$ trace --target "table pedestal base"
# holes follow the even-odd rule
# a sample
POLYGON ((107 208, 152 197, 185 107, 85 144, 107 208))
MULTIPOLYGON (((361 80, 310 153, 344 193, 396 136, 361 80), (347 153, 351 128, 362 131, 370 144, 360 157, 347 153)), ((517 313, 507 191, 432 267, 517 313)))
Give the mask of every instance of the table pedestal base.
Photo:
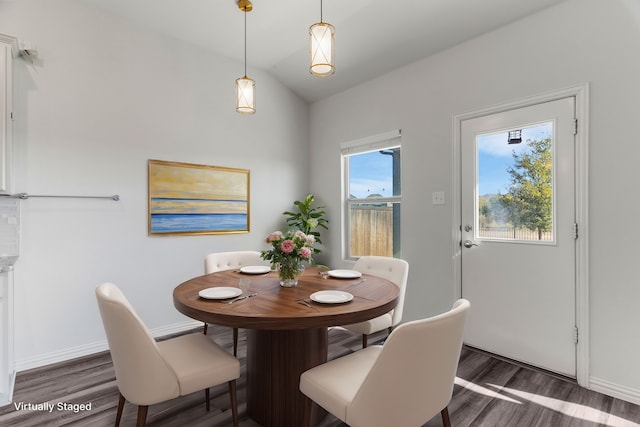
MULTIPOLYGON (((316 329, 290 330, 247 330, 247 411, 251 418, 264 427, 299 427, 303 425, 305 396, 299 391, 299 379, 303 372, 327 361, 328 335, 328 328, 318 328, 316 329)), ((323 411, 314 411, 316 416, 311 425, 316 425, 318 420, 327 414, 323 411)))

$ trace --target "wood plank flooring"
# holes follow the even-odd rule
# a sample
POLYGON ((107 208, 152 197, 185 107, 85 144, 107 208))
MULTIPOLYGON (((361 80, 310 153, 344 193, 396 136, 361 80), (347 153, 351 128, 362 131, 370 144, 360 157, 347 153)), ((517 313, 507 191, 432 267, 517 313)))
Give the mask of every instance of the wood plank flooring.
MULTIPOLYGON (((456 427, 476 426, 499 427, 529 426, 546 427, 591 427, 602 426, 625 427, 640 427, 640 408, 636 405, 581 388, 573 381, 503 360, 473 349, 464 348, 460 361, 454 395, 449 407, 452 425, 456 427)), ((14 403, 0 408, 0 426, 40 427, 45 426, 113 426, 117 402, 117 388, 109 354, 106 352, 70 361, 18 373, 14 393, 14 403), (14 406, 21 403, 35 405, 52 404, 54 411, 18 409, 14 406), (90 404, 92 409, 74 412, 73 404, 90 404), (58 405, 68 404, 68 409, 58 405)), ((197 393, 149 407, 148 426, 185 427, 225 427, 231 425, 227 384, 211 389, 211 411, 207 413, 204 404, 204 393, 197 393)), ((329 334, 329 359, 359 350, 362 338, 340 328, 333 328, 329 334)), ((241 427, 260 427, 246 415, 244 370, 245 350, 244 333, 241 329, 237 355, 241 361, 241 377, 238 381, 238 396, 241 427)), ((209 325, 209 336, 231 352, 231 329, 209 325)), ((136 407, 126 404, 121 426, 135 426, 136 407)), ((344 423, 329 414, 320 427, 346 427, 344 423)), ((439 414, 422 427, 441 427, 439 414)), ((370 342, 385 339, 385 332, 374 335, 370 342)))

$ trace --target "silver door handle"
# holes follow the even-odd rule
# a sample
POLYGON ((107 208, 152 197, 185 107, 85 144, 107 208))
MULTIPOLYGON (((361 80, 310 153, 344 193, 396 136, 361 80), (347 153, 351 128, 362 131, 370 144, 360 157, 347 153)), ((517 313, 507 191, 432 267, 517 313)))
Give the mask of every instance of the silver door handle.
POLYGON ((478 245, 470 240, 465 240, 463 244, 466 248, 471 248, 473 246, 478 246, 478 245))

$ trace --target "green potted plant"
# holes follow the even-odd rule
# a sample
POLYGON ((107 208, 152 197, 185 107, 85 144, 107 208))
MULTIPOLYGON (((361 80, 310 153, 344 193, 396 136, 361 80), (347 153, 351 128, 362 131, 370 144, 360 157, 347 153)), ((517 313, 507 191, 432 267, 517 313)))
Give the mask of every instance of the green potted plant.
MULTIPOLYGON (((325 217, 326 213, 323 206, 314 207, 313 204, 315 198, 313 194, 308 194, 303 201, 295 200, 293 205, 297 208, 297 212, 287 211, 283 212, 286 218, 286 221, 289 227, 300 230, 306 235, 310 235, 314 236, 316 242, 322 243, 318 229, 321 228, 328 230, 328 221, 325 217)), ((313 249, 316 254, 322 251, 314 247, 313 249)))

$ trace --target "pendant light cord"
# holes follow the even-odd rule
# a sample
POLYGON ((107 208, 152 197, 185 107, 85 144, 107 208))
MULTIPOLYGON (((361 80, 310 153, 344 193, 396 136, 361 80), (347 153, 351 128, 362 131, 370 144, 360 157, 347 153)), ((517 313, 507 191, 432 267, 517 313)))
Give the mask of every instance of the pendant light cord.
POLYGON ((244 11, 244 75, 246 78, 247 74, 247 45, 247 25, 246 21, 247 17, 247 12, 245 7, 244 11))
POLYGON ((320 22, 323 22, 323 1, 321 0, 320 3, 321 8, 320 15, 321 17, 320 22))

